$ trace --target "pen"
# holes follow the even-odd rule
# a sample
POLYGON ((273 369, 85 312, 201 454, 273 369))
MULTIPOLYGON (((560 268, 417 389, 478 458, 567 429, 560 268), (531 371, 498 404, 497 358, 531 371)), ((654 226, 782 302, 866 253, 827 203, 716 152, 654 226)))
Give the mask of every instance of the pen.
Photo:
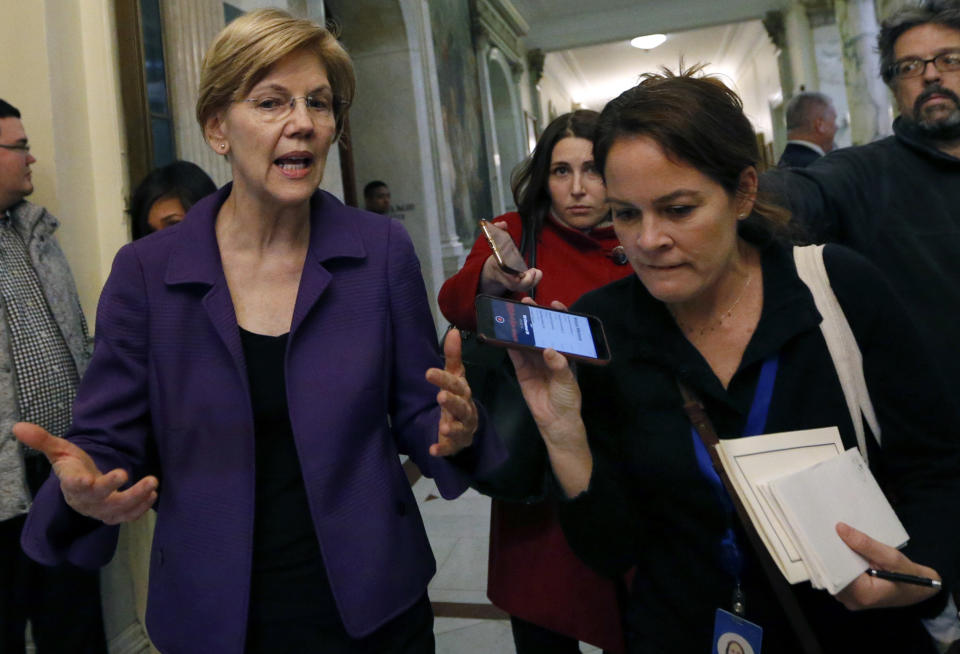
POLYGON ((870 568, 865 572, 871 576, 886 580, 911 584, 938 588, 942 587, 942 581, 923 577, 900 573, 886 571, 870 568))

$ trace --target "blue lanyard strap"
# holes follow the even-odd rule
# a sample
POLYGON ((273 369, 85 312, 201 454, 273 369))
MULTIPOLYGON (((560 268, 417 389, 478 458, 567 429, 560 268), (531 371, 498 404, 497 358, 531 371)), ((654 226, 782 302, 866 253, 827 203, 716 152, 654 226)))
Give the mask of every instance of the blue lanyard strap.
MULTIPOLYGON (((775 354, 765 360, 760 372, 754 396, 742 436, 760 435, 764 432, 771 402, 778 366, 778 356, 775 354)), ((727 514, 732 515, 734 511, 732 502, 711 462, 710 456, 695 427, 691 427, 694 449, 699 470, 710 484, 727 514)), ((732 526, 727 528, 720 544, 720 560, 723 570, 731 576, 739 580, 744 558, 736 540, 732 526)))
POLYGON ((753 400, 742 436, 752 436, 764 433, 773 393, 774 384, 778 369, 778 355, 775 354, 765 360, 760 372, 753 400))

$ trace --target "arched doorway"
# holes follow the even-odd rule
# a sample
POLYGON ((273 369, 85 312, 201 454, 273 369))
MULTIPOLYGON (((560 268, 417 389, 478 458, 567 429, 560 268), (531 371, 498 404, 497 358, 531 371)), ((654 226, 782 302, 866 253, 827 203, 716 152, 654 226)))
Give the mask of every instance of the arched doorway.
POLYGON ((523 159, 523 140, 520 117, 521 113, 516 87, 511 78, 510 66, 499 49, 493 47, 487 57, 489 73, 489 84, 490 102, 492 109, 491 123, 495 137, 495 152, 491 159, 498 170, 496 174, 500 183, 495 188, 500 195, 503 211, 515 210, 515 205, 510 185, 510 178, 514 169, 523 159))

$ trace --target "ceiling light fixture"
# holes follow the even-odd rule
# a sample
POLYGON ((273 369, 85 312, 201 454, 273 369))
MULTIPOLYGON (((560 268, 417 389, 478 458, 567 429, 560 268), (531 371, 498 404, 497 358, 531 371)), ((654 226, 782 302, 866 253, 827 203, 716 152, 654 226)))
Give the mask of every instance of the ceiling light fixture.
POLYGON ((651 50, 659 46, 665 42, 667 38, 665 34, 652 34, 650 35, 640 36, 635 38, 630 41, 631 46, 644 50, 651 50))

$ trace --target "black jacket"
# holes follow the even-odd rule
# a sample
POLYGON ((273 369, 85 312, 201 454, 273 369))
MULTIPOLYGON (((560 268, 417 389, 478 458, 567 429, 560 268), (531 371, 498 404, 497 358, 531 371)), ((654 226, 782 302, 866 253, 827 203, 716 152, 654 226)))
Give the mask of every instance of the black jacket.
POLYGON ((919 328, 923 344, 948 383, 960 379, 960 347, 956 346, 960 316, 960 160, 936 149, 899 118, 894 123, 895 135, 864 146, 840 149, 821 158, 805 169, 773 170, 761 176, 761 189, 779 195, 808 229, 810 242, 834 242, 844 244, 868 258, 885 274, 919 328))
MULTIPOLYGON (((763 249, 764 304, 759 324, 727 389, 723 387, 699 352, 684 338, 662 303, 651 298, 635 275, 584 296, 573 309, 599 316, 604 323, 614 359, 606 369, 579 367, 583 414, 596 464, 588 491, 561 505, 561 519, 570 544, 583 559, 605 574, 617 575, 637 565, 627 613, 630 652, 702 653, 708 651, 715 609, 729 609, 733 581, 720 568, 716 549, 728 520, 696 465, 691 431, 675 381, 679 377, 700 395, 721 439, 741 435, 763 360, 774 352, 781 358, 766 429, 767 433, 837 425, 847 448, 856 446, 856 439, 839 382, 819 327, 820 318, 808 289, 797 277, 790 250, 774 244, 763 249)), ((882 431, 882 451, 868 434, 871 469, 892 501, 911 538, 905 552, 913 559, 936 568, 949 584, 955 581, 960 527, 960 449, 954 435, 959 413, 942 388, 928 377, 926 360, 918 354, 916 331, 877 271, 854 252, 831 245, 825 252, 828 275, 862 349, 867 383, 882 431)), ((824 592, 804 583, 793 587, 827 652, 930 652, 930 641, 917 616, 929 617, 944 609, 945 593, 911 609, 850 613, 824 592)), ((764 626, 764 652, 797 652, 793 637, 761 572, 749 561, 744 575, 748 617, 764 626)))
POLYGON ((777 164, 777 168, 789 168, 793 167, 800 168, 806 167, 824 155, 805 145, 797 143, 788 143, 785 148, 777 164))

